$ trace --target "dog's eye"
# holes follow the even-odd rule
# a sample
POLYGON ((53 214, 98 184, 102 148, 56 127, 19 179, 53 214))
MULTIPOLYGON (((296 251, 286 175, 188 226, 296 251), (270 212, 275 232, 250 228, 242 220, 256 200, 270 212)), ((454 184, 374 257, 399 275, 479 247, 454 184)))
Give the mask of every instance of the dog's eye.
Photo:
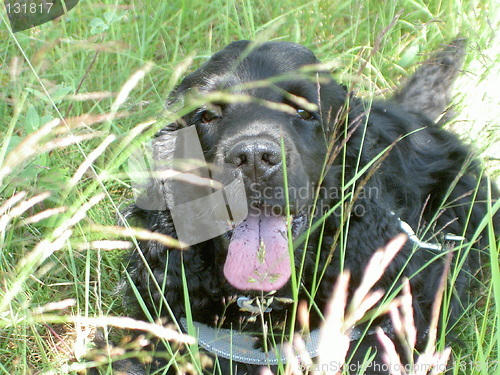
POLYGON ((220 118, 220 114, 216 111, 212 110, 205 110, 201 113, 200 118, 202 123, 208 123, 218 118, 220 118))
POLYGON ((304 109, 300 108, 298 108, 297 111, 298 116, 303 119, 305 120, 309 120, 314 119, 314 115, 310 112, 304 109))
POLYGON ((209 123, 221 117, 222 117, 222 107, 215 105, 212 104, 208 106, 200 108, 198 111, 198 118, 201 123, 209 123))

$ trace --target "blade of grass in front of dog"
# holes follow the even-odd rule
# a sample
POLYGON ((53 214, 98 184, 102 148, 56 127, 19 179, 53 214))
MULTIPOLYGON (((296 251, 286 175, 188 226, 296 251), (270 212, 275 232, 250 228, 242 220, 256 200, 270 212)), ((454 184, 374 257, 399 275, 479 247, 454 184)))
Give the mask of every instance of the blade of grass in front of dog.
MULTIPOLYGON (((500 274, 498 245, 496 237, 493 219, 496 213, 497 212, 492 210, 492 197, 491 184, 489 184, 488 197, 488 232, 489 248, 492 285, 495 303, 496 317, 496 328, 492 334, 496 336, 497 358, 497 364, 500 363, 500 274)), ((500 368, 498 368, 495 373, 500 375, 500 368)))
MULTIPOLYGON (((346 175, 349 163, 347 159, 347 154, 349 138, 349 125, 355 126, 354 132, 362 131, 361 141, 354 171, 354 175, 357 176, 359 171, 367 130, 369 123, 369 108, 371 108, 371 103, 367 103, 368 107, 366 117, 359 119, 354 119, 352 125, 349 116, 349 112, 346 116, 344 130, 344 136, 347 141, 342 148, 342 175, 341 188, 342 202, 348 202, 347 206, 342 203, 341 208, 341 224, 338 235, 339 235, 340 267, 341 273, 344 269, 345 260, 351 215, 350 208, 354 203, 357 198, 355 194, 359 179, 362 185, 363 181, 361 178, 364 174, 359 174, 359 177, 355 177, 346 184, 346 175), (346 195, 350 194, 350 199, 347 201, 346 195), (348 191, 350 185, 350 193, 348 191)), ((382 159, 383 160, 392 147, 391 145, 373 160, 373 168, 375 169, 382 159)), ((330 255, 333 251, 333 248, 330 248, 330 255)), ((370 169, 367 169, 367 173, 370 173, 370 169)), ((325 267, 323 272, 327 271, 325 267)))
MULTIPOLYGON (((197 337, 196 329, 193 324, 192 310, 191 309, 189 291, 186 276, 183 257, 181 252, 181 271, 183 290, 185 310, 187 325, 188 334, 193 337, 197 337)), ((188 346, 189 353, 191 357, 193 363, 198 373, 202 373, 202 367, 200 361, 199 352, 199 348, 197 343, 188 346)))
MULTIPOLYGON (((473 357, 467 362, 468 366, 461 366, 466 367, 470 366, 470 368, 466 368, 473 374, 489 375, 491 372, 488 371, 492 360, 488 354, 491 349, 486 347, 490 346, 485 342, 483 333, 479 331, 477 327, 473 327, 475 328, 475 333, 476 343, 475 341, 476 351, 473 357)), ((498 375, 500 369, 496 369, 496 371, 492 374, 498 375)), ((498 322, 498 316, 497 319, 498 322)))
POLYGON ((294 251, 291 220, 289 195, 288 190, 288 178, 287 171, 286 154, 283 137, 280 138, 281 155, 283 167, 284 188, 285 194, 286 217, 287 227, 288 247, 292 271, 291 275, 292 287, 295 303, 297 303, 296 299, 298 296, 298 291, 297 276, 295 273, 295 264, 294 251))
MULTIPOLYGON (((284 183, 286 215, 288 244, 291 272, 292 291, 293 299, 293 307, 291 310, 291 316, 289 320, 289 325, 290 329, 289 333, 289 337, 292 338, 294 334, 298 303, 299 287, 296 272, 295 263, 294 248, 292 232, 292 219, 290 213, 290 206, 288 188, 288 181, 285 146, 283 137, 280 138, 281 155, 283 166, 283 173, 284 183)), ((283 367, 280 359, 279 361, 279 367, 283 367)))
MULTIPOLYGON (((475 338, 475 346, 477 347, 473 358, 474 362, 479 362, 479 357, 493 358, 498 356, 498 339, 499 341, 498 321, 499 317, 497 311, 493 287, 494 283, 493 277, 485 287, 488 291, 479 296, 480 299, 474 301, 476 305, 481 303, 481 312, 487 312, 485 313, 481 313, 481 319, 477 319, 475 326, 466 326, 464 330, 464 335, 475 338), (487 352, 479 354, 480 348, 485 346, 487 342, 487 352), (494 310, 495 314, 488 314, 494 310)), ((467 348, 464 349, 460 348, 466 356, 469 355, 467 348)), ((473 309, 471 313, 477 313, 473 309)), ((463 368, 463 363, 459 363, 463 368)))

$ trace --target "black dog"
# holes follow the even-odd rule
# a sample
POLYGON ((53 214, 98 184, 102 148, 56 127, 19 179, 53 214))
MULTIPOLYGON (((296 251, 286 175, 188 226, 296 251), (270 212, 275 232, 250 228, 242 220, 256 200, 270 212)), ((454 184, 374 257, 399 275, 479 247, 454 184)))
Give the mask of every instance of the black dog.
MULTIPOLYGON (((166 125, 153 141, 156 162, 187 155, 199 146, 178 131, 192 129, 207 165, 189 169, 188 178, 175 182, 168 177, 157 177, 137 205, 129 210, 128 217, 137 219, 147 229, 187 241, 190 246, 183 250, 171 248, 154 241, 140 241, 141 257, 137 251, 132 254, 129 271, 134 286, 132 296, 142 298, 139 316, 177 320, 188 326, 186 306, 190 306, 193 323, 199 330, 200 344, 219 361, 217 372, 230 374, 257 373, 261 364, 277 364, 277 358, 266 355, 291 327, 294 291, 298 288, 298 300, 306 300, 311 306, 311 330, 317 328, 336 279, 343 268, 351 271, 351 292, 357 287, 370 256, 409 225, 421 238, 408 242, 392 262, 377 286, 387 291, 396 289, 403 277, 410 278, 416 327, 419 333, 417 349, 425 343, 431 308, 443 268, 447 246, 439 246, 447 233, 465 237, 464 245, 455 249, 469 249, 471 241, 475 241, 464 262, 466 250, 456 251, 455 262, 463 262, 462 271, 453 285, 455 296, 449 309, 451 323, 462 313, 470 283, 480 269, 481 258, 488 239, 476 241, 475 232, 487 213, 487 186, 469 148, 434 122, 447 106, 450 85, 459 71, 463 54, 463 41, 459 41, 420 69, 409 83, 390 100, 367 105, 334 81, 310 50, 296 44, 285 42, 254 43, 241 41, 232 43, 187 77, 171 95, 167 107, 183 116, 166 125), (214 328, 232 329, 234 349, 227 349, 229 341, 209 341, 214 328), (189 206, 190 201, 215 192, 220 194, 217 203, 207 200, 200 206, 189 206), (206 221, 219 208, 226 212, 230 222, 206 221), (246 357, 239 352, 240 330, 242 342, 252 338, 246 357), (184 279, 190 301, 185 300, 184 279), (218 187, 210 178, 221 183, 218 187)), ((381 349, 370 327, 363 338, 353 337, 351 362, 361 361, 369 350, 378 354, 366 373, 384 373, 373 365, 381 362, 381 349)), ((147 370, 122 362, 120 369, 129 366, 129 373, 144 373, 166 366, 168 361, 155 358, 147 370)), ((390 318, 381 316, 371 324, 383 326, 392 337, 390 318)))

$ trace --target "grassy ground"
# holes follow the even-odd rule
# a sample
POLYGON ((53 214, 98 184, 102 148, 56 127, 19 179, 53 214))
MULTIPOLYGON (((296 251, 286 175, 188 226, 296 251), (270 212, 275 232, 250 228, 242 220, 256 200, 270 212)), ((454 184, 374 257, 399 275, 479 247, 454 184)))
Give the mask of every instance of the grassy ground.
MULTIPOLYGON (((0 374, 66 374, 79 367, 78 360, 84 352, 89 326, 103 324, 100 320, 86 323, 81 319, 124 314, 121 297, 113 293, 123 271, 122 256, 131 242, 108 242, 127 239, 114 229, 118 210, 132 198, 124 166, 133 146, 148 139, 159 129, 151 122, 161 110, 166 96, 186 71, 190 71, 228 43, 237 39, 284 40, 298 42, 312 49, 321 60, 336 62, 334 74, 342 82, 351 84, 363 95, 389 96, 396 83, 408 75, 425 54, 459 35, 467 37, 470 43, 465 72, 456 86, 458 104, 464 111, 450 127, 471 139, 487 160, 493 177, 499 176, 498 152, 500 103, 498 94, 500 42, 494 35, 500 28, 500 12, 496 1, 423 0, 325 1, 197 1, 193 0, 139 1, 87 0, 58 20, 13 35, 8 29, 6 12, 0 13, 0 374)), ((500 336, 497 302, 500 298, 500 278, 493 266, 493 279, 482 299, 482 310, 468 316, 462 345, 454 349, 460 359, 455 367, 455 373, 490 374, 499 359, 500 336)))

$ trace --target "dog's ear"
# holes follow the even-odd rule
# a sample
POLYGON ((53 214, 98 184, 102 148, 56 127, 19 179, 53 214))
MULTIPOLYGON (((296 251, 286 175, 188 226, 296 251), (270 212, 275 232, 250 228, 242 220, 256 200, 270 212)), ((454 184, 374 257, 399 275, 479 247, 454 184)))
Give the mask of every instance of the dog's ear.
POLYGON ((452 115, 447 109, 450 103, 452 85, 457 77, 462 67, 464 59, 466 46, 466 39, 457 38, 442 50, 436 53, 423 63, 409 79, 406 83, 395 95, 393 99, 401 105, 411 112, 423 114, 433 121, 437 120, 439 116, 446 112, 444 117, 448 118, 452 115))

